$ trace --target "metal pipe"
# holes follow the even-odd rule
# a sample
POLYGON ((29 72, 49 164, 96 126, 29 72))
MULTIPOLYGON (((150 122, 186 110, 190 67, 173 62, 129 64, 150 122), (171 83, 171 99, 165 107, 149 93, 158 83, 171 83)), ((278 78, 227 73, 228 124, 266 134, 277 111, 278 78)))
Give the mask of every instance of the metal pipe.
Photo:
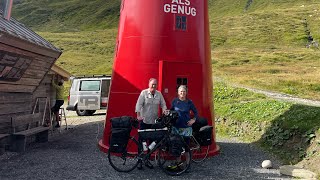
POLYGON ((13 0, 5 0, 5 7, 3 15, 4 18, 9 21, 10 20, 12 8, 13 0))

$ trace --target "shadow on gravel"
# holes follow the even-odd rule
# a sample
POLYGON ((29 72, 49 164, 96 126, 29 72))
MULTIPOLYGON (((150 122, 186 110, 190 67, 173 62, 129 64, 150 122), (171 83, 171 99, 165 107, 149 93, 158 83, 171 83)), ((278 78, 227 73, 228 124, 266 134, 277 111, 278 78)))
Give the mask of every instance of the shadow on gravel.
POLYGON ((265 145, 270 149, 278 154, 284 159, 286 163, 295 164, 303 159, 307 154, 307 150, 310 145, 310 141, 315 137, 315 133, 320 127, 320 107, 315 107, 303 105, 292 105, 290 109, 273 120, 270 126, 266 130, 259 142, 265 145))
MULTIPOLYGON (((98 140, 103 136, 103 127, 104 121, 90 122, 77 126, 73 129, 64 132, 60 134, 56 132, 50 138, 48 143, 38 144, 40 143, 33 143, 28 146, 26 152, 18 154, 4 154, 5 158, 0 158, 0 180, 15 179, 88 179, 221 179, 253 179, 257 180, 262 179, 289 179, 280 176, 278 170, 274 169, 261 169, 261 162, 265 159, 273 159, 265 153, 251 144, 239 143, 228 140, 220 140, 217 142, 221 148, 221 154, 210 158, 202 163, 196 164, 192 164, 190 172, 178 177, 172 177, 167 175, 161 171, 154 161, 155 169, 150 169, 146 168, 142 171, 137 170, 127 173, 120 173, 114 170, 109 164, 106 154, 98 150, 98 140)), ((274 166, 278 166, 277 161, 274 159, 274 166)))

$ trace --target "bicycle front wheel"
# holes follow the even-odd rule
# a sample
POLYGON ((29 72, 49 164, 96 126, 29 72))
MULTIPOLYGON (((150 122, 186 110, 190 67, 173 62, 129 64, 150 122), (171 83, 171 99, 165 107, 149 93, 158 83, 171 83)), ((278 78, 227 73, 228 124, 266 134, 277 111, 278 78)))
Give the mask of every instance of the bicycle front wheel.
POLYGON ((126 148, 123 152, 113 152, 109 149, 108 153, 108 157, 110 165, 117 171, 120 172, 129 172, 136 168, 138 164, 138 152, 130 152, 129 149, 137 149, 138 143, 132 139, 129 139, 128 144, 126 148))
POLYGON ((191 152, 188 146, 184 147, 184 151, 182 152, 180 156, 173 155, 169 150, 169 146, 168 145, 164 145, 158 149, 158 153, 157 156, 158 160, 158 164, 160 167, 165 173, 169 175, 176 176, 180 175, 187 171, 190 167, 191 159, 191 152))

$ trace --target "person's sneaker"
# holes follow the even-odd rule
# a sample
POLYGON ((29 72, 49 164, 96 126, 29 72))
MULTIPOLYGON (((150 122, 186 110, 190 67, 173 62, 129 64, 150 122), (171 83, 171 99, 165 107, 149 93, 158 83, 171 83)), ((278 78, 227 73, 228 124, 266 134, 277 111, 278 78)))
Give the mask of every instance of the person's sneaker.
POLYGON ((150 161, 148 160, 145 161, 145 166, 149 168, 149 169, 153 169, 154 168, 150 161))
POLYGON ((140 160, 138 160, 138 164, 137 168, 138 170, 142 170, 143 169, 142 165, 142 161, 140 160))

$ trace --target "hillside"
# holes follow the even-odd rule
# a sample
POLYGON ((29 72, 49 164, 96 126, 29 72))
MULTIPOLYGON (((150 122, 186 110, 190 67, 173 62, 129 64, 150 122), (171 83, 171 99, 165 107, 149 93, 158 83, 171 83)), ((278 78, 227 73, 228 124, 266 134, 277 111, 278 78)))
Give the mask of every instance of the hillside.
POLYGON ((95 0, 91 1, 81 0, 66 0, 68 1, 60 0, 18 0, 14 2, 13 16, 33 29, 38 31, 51 32, 67 32, 113 28, 117 26, 119 14, 120 6, 120 0, 95 0))
MULTIPOLYGON (((210 14, 211 16, 211 28, 213 56, 213 64, 216 75, 240 84, 245 84, 257 88, 273 90, 302 97, 320 99, 320 84, 318 76, 320 72, 320 51, 316 47, 307 48, 309 31, 314 40, 319 42, 320 38, 319 27, 320 23, 319 19, 320 1, 294 1, 290 3, 287 1, 255 1, 249 6, 247 11, 243 11, 247 1, 243 0, 229 7, 231 9, 222 8, 222 4, 227 5, 228 1, 212 1, 210 14)), ((228 3, 232 4, 231 0, 228 3)))
MULTIPOLYGON (((305 48, 311 35, 316 42, 320 40, 319 20, 320 2, 313 0, 276 0, 209 0, 212 54, 212 61, 215 75, 228 80, 257 88, 272 90, 307 98, 320 99, 320 82, 317 76, 320 72, 320 52, 317 47, 305 48)), ((93 1, 77 0, 64 1, 60 0, 21 0, 15 2, 13 14, 16 18, 38 32, 56 45, 65 51, 57 63, 72 73, 76 74, 99 73, 111 73, 117 23, 119 15, 120 0, 97 0, 93 1), (96 68, 95 63, 101 64, 100 68, 96 68)))

